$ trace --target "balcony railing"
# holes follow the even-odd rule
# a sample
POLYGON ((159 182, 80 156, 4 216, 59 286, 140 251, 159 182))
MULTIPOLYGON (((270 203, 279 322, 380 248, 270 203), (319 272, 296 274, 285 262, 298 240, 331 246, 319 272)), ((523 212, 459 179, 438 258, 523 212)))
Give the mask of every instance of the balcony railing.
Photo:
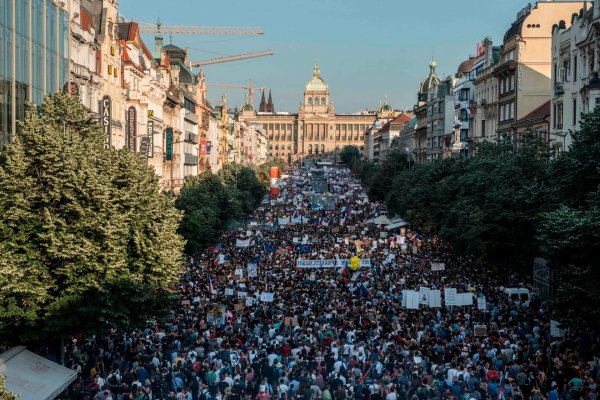
POLYGON ((184 141, 195 144, 199 143, 198 142, 198 135, 193 133, 194 132, 185 131, 184 141))
POLYGON ((184 164, 187 165, 197 165, 198 163, 198 156, 191 154, 188 153, 184 153, 184 164))
POLYGON ((556 83, 554 87, 554 94, 557 95, 555 96, 564 94, 564 85, 561 83, 556 83))

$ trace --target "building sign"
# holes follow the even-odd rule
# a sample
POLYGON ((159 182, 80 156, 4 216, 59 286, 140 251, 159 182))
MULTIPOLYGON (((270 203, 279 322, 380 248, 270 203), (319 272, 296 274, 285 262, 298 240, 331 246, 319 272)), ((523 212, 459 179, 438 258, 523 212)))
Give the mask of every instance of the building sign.
POLYGON ((135 151, 136 149, 136 139, 137 117, 137 112, 135 107, 131 106, 128 110, 127 117, 127 146, 130 150, 135 151))
POLYGON ((165 139, 166 143, 165 152, 165 159, 168 160, 173 160, 173 129, 171 128, 167 128, 165 132, 165 139))
POLYGON ((201 140, 203 141, 200 141, 199 155, 201 156, 205 156, 207 154, 206 149, 207 151, 207 143, 205 140, 201 140))
POLYGON ((147 157, 148 153, 149 145, 149 139, 146 137, 142 137, 140 143, 140 155, 145 156, 147 157))
POLYGON ((150 120, 149 119, 147 124, 148 132, 148 137, 147 135, 148 142, 147 157, 149 158, 153 158, 154 152, 154 143, 153 139, 154 133, 154 121, 150 120))
POLYGON ((206 154, 209 155, 211 154, 212 143, 211 141, 207 141, 206 144, 206 154))
POLYGON ((105 149, 110 149, 112 146, 112 135, 111 126, 112 117, 111 100, 110 96, 106 95, 102 98, 100 106, 101 120, 101 124, 105 138, 105 149))
POLYGON ((518 20, 523 17, 527 15, 532 9, 532 4, 530 3, 520 11, 518 12, 517 17, 516 19, 518 20))

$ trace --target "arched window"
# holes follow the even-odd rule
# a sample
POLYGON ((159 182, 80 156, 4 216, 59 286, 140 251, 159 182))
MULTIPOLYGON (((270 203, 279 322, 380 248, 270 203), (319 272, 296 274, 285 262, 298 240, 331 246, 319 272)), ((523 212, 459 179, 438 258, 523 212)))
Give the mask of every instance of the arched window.
POLYGON ((323 143, 321 146, 321 152, 324 153, 325 153, 325 147, 323 143))
POLYGON ((313 101, 312 97, 309 97, 308 99, 308 103, 309 105, 313 105, 313 101))
POLYGON ((321 105, 324 106, 326 105, 326 102, 325 97, 322 97, 321 100, 321 105))
POLYGON ((315 144, 315 154, 317 154, 318 156, 319 152, 319 145, 317 144, 315 144))
POLYGON ((319 106, 319 98, 317 97, 315 97, 315 101, 314 102, 315 106, 319 106))
POLYGON ((308 147, 308 154, 312 154, 312 144, 309 144, 308 147))

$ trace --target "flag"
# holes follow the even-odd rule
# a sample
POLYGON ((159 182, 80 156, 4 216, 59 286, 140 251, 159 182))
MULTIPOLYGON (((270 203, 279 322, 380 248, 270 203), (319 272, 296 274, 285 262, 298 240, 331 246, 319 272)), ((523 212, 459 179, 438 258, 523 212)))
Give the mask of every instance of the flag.
POLYGON ((268 253, 275 253, 277 250, 277 246, 272 244, 265 244, 263 247, 265 252, 268 253))
POLYGON ((361 296, 366 296, 368 292, 367 288, 361 283, 360 282, 358 289, 359 287, 359 289, 361 296))
POLYGON ((498 400, 506 400, 505 390, 505 386, 506 382, 505 383, 506 375, 506 367, 505 367, 501 377, 499 386, 498 395, 498 400))
POLYGON ((209 276, 208 281, 209 279, 209 286, 208 286, 210 293, 211 291, 211 294, 214 289, 213 282, 212 284, 212 280, 209 276))
POLYGON ((219 252, 222 248, 222 243, 218 243, 213 249, 213 252, 219 252))
POLYGON ((304 244, 300 244, 299 248, 299 252, 304 254, 308 254, 312 253, 312 251, 310 247, 304 244))

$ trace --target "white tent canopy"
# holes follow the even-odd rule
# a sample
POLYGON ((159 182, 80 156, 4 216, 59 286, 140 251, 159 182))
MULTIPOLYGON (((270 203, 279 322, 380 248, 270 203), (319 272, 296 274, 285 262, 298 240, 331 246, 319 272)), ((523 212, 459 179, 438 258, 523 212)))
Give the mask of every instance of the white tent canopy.
POLYGON ((20 394, 19 400, 51 400, 55 398, 71 384, 77 378, 77 372, 50 361, 34 353, 29 351, 23 346, 18 346, 12 348, 4 353, 0 354, 0 373, 6 377, 6 387, 15 394, 20 394))
POLYGON ((384 215, 381 215, 374 219, 373 219, 372 223, 376 225, 387 225, 391 223, 391 222, 388 217, 384 215))

